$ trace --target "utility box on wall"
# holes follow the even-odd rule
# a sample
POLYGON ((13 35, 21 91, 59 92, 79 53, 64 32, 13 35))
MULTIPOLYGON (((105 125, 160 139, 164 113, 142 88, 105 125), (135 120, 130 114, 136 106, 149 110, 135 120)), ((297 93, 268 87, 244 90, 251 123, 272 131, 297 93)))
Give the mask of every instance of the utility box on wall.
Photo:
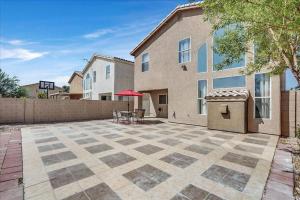
POLYGON ((243 89, 241 90, 233 90, 215 91, 209 94, 205 97, 207 102, 207 110, 208 128, 211 129, 228 131, 242 133, 247 133, 247 101, 249 94, 247 90, 243 89))

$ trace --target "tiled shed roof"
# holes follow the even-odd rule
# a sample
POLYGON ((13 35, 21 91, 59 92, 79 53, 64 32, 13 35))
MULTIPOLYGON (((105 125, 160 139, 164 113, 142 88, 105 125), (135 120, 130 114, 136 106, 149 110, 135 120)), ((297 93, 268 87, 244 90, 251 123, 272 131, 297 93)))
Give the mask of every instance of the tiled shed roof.
POLYGON ((204 98, 209 99, 216 99, 220 97, 235 97, 241 99, 248 99, 249 95, 249 91, 246 89, 241 89, 237 90, 219 90, 208 93, 208 95, 204 98))

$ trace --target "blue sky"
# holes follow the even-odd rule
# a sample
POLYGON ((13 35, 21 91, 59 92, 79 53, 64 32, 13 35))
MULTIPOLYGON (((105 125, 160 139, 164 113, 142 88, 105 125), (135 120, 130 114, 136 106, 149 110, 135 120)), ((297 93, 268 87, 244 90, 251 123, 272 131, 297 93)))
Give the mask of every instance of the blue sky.
MULTIPOLYGON (((121 57, 126 59, 133 60, 129 53, 168 13, 178 5, 187 2, 187 0, 72 0, 0 0, 0 67, 6 72, 19 78, 21 84, 26 84, 36 82, 40 80, 55 81, 57 85, 64 85, 74 70, 81 70, 85 64, 84 59, 89 59, 94 52, 121 57)), ((289 85, 294 85, 291 76, 288 77, 289 85)))

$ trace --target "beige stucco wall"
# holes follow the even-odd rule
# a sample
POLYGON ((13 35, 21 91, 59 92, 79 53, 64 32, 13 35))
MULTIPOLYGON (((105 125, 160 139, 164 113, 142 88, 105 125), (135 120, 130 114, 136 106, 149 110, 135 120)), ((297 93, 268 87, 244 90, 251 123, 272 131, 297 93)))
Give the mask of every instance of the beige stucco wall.
MULTIPOLYGON (((78 100, 65 100, 43 99, 22 99, 4 98, 0 98, 0 124, 23 123, 61 122, 68 121, 86 120, 99 119, 105 119, 112 118, 112 114, 113 110, 127 110, 127 102, 117 101, 100 101, 78 100)), ((133 102, 130 102, 130 110, 134 109, 133 108, 133 102)))
MULTIPOLYGON (((114 93, 117 93, 122 90, 129 89, 134 89, 134 65, 133 63, 131 64, 123 62, 116 62, 115 65, 114 87, 114 93)), ((118 98, 116 95, 115 97, 116 101, 118 98)), ((126 98, 127 100, 127 97, 126 98)), ((125 101, 125 98, 124 99, 125 101)))
POLYGON ((82 94, 83 90, 82 83, 82 77, 81 77, 76 74, 72 80, 70 84, 70 89, 69 93, 82 94))
MULTIPOLYGON (((148 40, 143 47, 138 50, 135 55, 135 90, 140 91, 168 89, 168 117, 169 121, 183 123, 207 126, 207 116, 198 114, 197 111, 197 80, 207 80, 208 88, 208 92, 213 91, 212 82, 213 78, 224 77, 239 75, 241 68, 229 69, 221 71, 213 71, 212 66, 212 46, 213 40, 211 36, 211 25, 203 20, 203 14, 200 8, 191 10, 182 12, 171 18, 167 24, 161 28, 161 30, 148 40), (189 37, 191 38, 191 62, 185 63, 187 70, 184 71, 178 61, 178 45, 179 41, 189 37), (197 53, 200 46, 206 42, 207 44, 207 60, 208 68, 206 73, 197 73, 197 53), (141 72, 141 59, 143 53, 149 53, 150 62, 149 71, 145 72, 141 72)), ((280 100, 280 91, 281 83, 279 75, 272 77, 271 82, 272 88, 271 115, 271 119, 265 120, 257 120, 253 118, 254 109, 253 104, 254 84, 254 75, 246 76, 246 87, 250 93, 250 100, 248 106, 248 131, 253 132, 261 132, 279 135, 280 133, 280 100)), ((252 58, 253 54, 246 54, 246 62, 252 58)), ((135 102, 135 107, 138 107, 138 102, 135 102)))
POLYGON ((209 101, 207 102, 208 112, 208 128, 211 129, 222 130, 234 132, 245 133, 247 132, 247 124, 245 112, 246 112, 246 102, 244 101, 230 100, 229 98, 228 100, 224 99, 224 100, 209 101), (224 105, 227 105, 228 109, 228 113, 223 115, 220 111, 220 107, 224 105))

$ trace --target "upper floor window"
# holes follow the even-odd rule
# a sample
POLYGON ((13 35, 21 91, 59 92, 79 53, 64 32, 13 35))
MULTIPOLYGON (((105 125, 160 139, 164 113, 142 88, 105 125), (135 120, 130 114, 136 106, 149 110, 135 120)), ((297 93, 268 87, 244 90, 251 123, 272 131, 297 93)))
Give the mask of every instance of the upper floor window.
POLYGON ((198 103, 198 113, 201 114, 205 114, 207 113, 206 102, 205 97, 207 93, 207 81, 205 80, 198 80, 198 95, 197 99, 198 103))
MULTIPOLYGON (((225 35, 226 31, 231 31, 229 30, 235 29, 235 25, 231 25, 224 28, 221 28, 215 31, 213 37, 213 47, 216 48, 218 47, 216 43, 216 41, 217 39, 222 37, 225 35)), ((217 52, 213 50, 213 70, 216 71, 218 70, 216 66, 215 65, 222 63, 224 59, 224 55, 220 54, 217 52)), ((241 59, 239 62, 235 62, 230 65, 223 67, 223 69, 229 69, 233 68, 244 67, 245 65, 245 55, 246 54, 242 55, 241 59)))
POLYGON ((109 79, 110 77, 110 65, 107 65, 106 68, 106 79, 109 79))
POLYGON ((93 82, 96 82, 96 71, 93 71, 93 82))
POLYGON ((148 71, 149 69, 149 55, 150 54, 146 53, 142 55, 142 72, 148 71))
POLYGON ((88 73, 85 78, 84 83, 85 81, 84 85, 84 89, 87 90, 92 89, 91 78, 89 73, 88 73))
POLYGON ((228 88, 245 87, 245 76, 231 76, 233 77, 229 77, 217 78, 213 79, 213 89, 228 88))
POLYGON ((185 38, 187 39, 184 39, 180 41, 179 42, 179 55, 178 53, 179 59, 179 63, 183 63, 190 62, 191 60, 191 45, 190 40, 192 39, 188 38, 185 38))
POLYGON ((255 118, 270 118, 270 103, 271 99, 270 92, 270 76, 267 74, 256 74, 255 77, 255 118))
POLYGON ((198 50, 198 59, 197 72, 207 72, 207 45, 205 42, 198 50))

